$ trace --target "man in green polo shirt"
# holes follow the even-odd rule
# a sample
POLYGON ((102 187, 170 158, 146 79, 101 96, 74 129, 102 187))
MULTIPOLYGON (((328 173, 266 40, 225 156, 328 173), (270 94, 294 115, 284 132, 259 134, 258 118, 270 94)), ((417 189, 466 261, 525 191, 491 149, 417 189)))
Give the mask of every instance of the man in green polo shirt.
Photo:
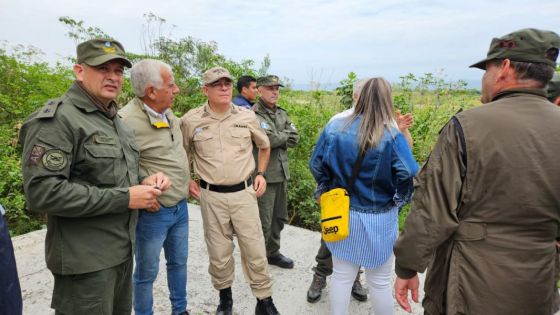
POLYGON ((167 279, 173 315, 186 314, 187 301, 186 296, 187 278, 188 222, 187 202, 190 171, 186 153, 183 147, 180 122, 170 109, 179 89, 175 83, 171 67, 162 61, 146 59, 135 64, 131 70, 131 83, 136 97, 127 104, 119 113, 126 125, 133 129, 140 154, 140 169, 147 174, 162 172, 168 176, 174 185, 157 198, 158 203, 153 208, 140 209, 136 233, 137 237, 135 253, 136 264, 133 278, 134 288, 134 297, 133 302, 136 315, 153 314, 153 283, 158 275, 160 251, 164 248, 167 265, 167 279))
POLYGON ((157 197, 171 185, 169 179, 160 172, 146 177, 139 169, 139 153, 134 141, 134 136, 117 115, 115 100, 121 90, 124 78, 124 68, 131 66, 120 43, 111 39, 96 39, 80 43, 77 48, 77 63, 73 67, 76 80, 62 97, 50 100, 40 109, 29 116, 22 127, 19 140, 23 146, 22 169, 27 206, 33 211, 46 214, 48 218, 46 240, 46 262, 54 277, 54 288, 51 306, 57 314, 130 314, 132 291, 132 252, 134 244, 138 208, 152 208, 157 206, 157 197))

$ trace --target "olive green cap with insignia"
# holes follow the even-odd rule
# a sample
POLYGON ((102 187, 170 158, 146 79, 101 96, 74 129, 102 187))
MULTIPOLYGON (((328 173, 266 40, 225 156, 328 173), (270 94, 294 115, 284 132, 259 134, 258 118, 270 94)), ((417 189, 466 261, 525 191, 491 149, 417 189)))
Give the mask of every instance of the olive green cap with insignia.
POLYGON ((548 85, 547 91, 548 95, 548 99, 552 101, 559 97, 560 97, 560 75, 559 73, 555 73, 548 85))
POLYGON ((486 69, 486 63, 491 60, 499 59, 508 59, 512 61, 535 63, 542 63, 555 67, 560 45, 560 37, 555 32, 530 28, 519 30, 498 38, 494 38, 491 42, 486 58, 470 66, 484 70, 486 69))
POLYGON ((215 82, 223 78, 226 78, 233 82, 233 78, 227 69, 218 66, 208 69, 203 75, 203 85, 207 85, 215 82))
POLYGON ((281 83, 278 76, 274 75, 266 75, 268 76, 259 77, 257 80, 257 87, 262 86, 276 86, 285 87, 281 83))
POLYGON ((112 39, 93 39, 80 43, 77 47, 77 63, 84 63, 90 66, 97 66, 109 61, 117 59, 121 60, 126 67, 130 68, 132 65, 130 61, 126 58, 125 51, 121 43, 112 39))

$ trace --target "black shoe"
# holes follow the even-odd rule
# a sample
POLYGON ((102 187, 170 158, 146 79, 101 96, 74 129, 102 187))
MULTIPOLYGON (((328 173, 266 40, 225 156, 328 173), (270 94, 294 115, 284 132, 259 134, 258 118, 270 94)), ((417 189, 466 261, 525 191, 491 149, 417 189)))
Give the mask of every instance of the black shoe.
POLYGON ((261 300, 257 298, 257 304, 255 310, 255 315, 280 315, 273 302, 271 297, 267 297, 267 298, 261 300))
POLYGON ((221 289, 219 294, 220 296, 220 303, 216 311, 216 315, 232 315, 232 306, 233 304, 231 287, 225 289, 221 289))
POLYGON ((280 268, 291 269, 295 266, 293 260, 279 253, 278 254, 273 256, 267 257, 268 263, 270 265, 274 265, 280 267, 280 268))
POLYGON ((367 300, 367 291, 362 285, 360 281, 360 271, 357 275, 352 287, 351 293, 352 297, 358 301, 363 302, 367 300))
POLYGON ((313 277, 313 280, 307 292, 307 301, 310 303, 314 303, 319 301, 321 297, 322 293, 322 289, 325 288, 326 284, 326 277, 322 276, 319 275, 315 273, 313 277))

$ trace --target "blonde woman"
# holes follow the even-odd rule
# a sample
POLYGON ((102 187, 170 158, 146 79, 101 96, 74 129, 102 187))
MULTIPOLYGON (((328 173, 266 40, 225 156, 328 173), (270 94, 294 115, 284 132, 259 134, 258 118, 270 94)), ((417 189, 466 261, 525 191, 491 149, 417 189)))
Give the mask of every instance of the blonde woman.
POLYGON ((373 311, 377 315, 394 314, 391 280, 394 258, 392 253, 393 245, 398 235, 398 213, 400 208, 409 201, 413 190, 412 179, 419 169, 409 147, 410 135, 405 127, 402 133, 396 123, 390 85, 384 78, 372 78, 366 82, 352 114, 334 118, 327 125, 320 136, 310 160, 310 169, 318 184, 318 192, 324 192, 336 187, 345 187, 350 193, 350 234, 346 239, 326 244, 333 256, 333 271, 330 294, 333 315, 347 314, 351 288, 360 265, 366 269, 366 278, 371 298, 373 311), (347 187, 353 168, 361 153, 363 160, 353 187, 347 187))

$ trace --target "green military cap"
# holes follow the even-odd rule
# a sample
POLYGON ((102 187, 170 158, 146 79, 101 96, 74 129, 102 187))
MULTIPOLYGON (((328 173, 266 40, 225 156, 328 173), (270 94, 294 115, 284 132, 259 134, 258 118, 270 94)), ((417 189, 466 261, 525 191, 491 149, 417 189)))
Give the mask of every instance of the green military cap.
POLYGON ((485 70, 487 61, 495 59, 508 59, 514 61, 536 63, 543 63, 554 67, 557 59, 560 46, 560 37, 555 32, 537 29, 527 28, 506 35, 499 38, 493 38, 486 58, 470 66, 479 69, 485 70))
POLYGON ((281 83, 278 76, 274 75, 266 75, 268 76, 259 77, 257 80, 257 86, 278 86, 285 87, 281 83))
POLYGON ((203 75, 203 85, 207 85, 215 82, 223 78, 226 78, 233 82, 233 78, 227 69, 218 66, 208 69, 203 75))
POLYGON ((97 66, 109 61, 116 59, 123 61, 124 65, 129 68, 132 66, 131 62, 126 58, 124 49, 121 43, 112 39, 93 39, 80 43, 77 47, 77 63, 84 63, 90 66, 97 66))
POLYGON ((560 97, 560 75, 559 73, 555 73, 553 77, 550 82, 549 82, 547 91, 549 100, 553 101, 554 100, 559 97, 560 97))

